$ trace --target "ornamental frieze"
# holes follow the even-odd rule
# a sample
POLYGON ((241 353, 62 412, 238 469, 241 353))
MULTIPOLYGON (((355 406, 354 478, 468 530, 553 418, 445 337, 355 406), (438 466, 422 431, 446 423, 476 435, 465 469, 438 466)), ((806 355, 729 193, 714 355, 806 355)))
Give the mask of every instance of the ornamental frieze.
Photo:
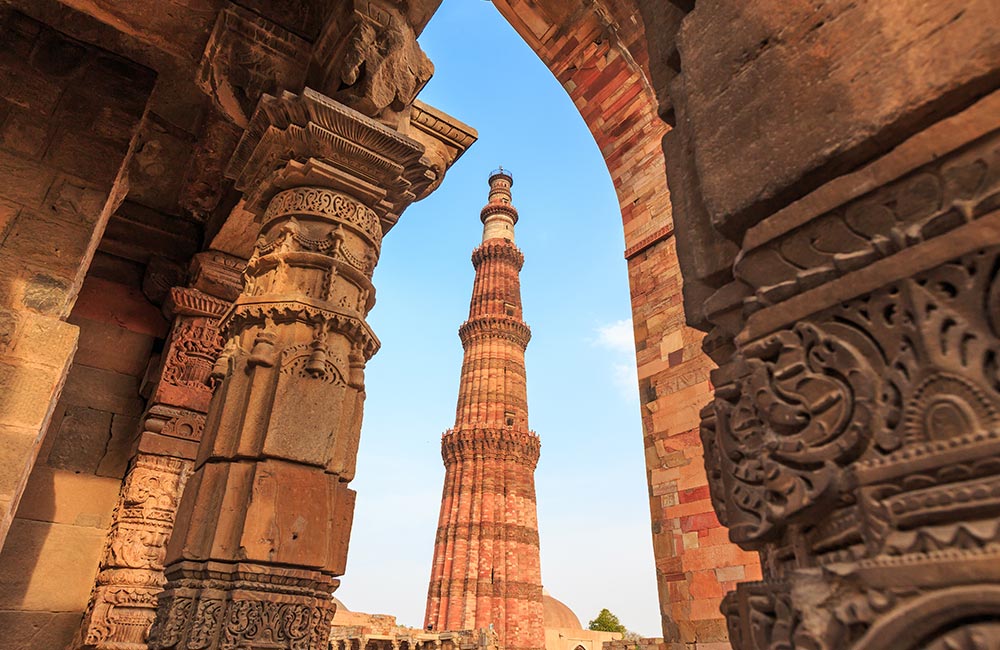
MULTIPOLYGON (((299 187, 279 192, 269 203, 263 218, 265 230, 267 224, 277 219, 299 216, 312 216, 343 223, 366 237, 378 249, 382 239, 382 228, 375 212, 355 199, 341 192, 319 187, 299 187)), ((317 241, 313 243, 314 249, 321 249, 325 242, 317 241)))
POLYGON ((539 457, 540 449, 540 438, 533 432, 525 432, 508 429, 475 429, 473 430, 448 430, 442 437, 442 456, 446 463, 461 459, 479 457, 503 460, 513 460, 527 463, 533 468, 539 457))
POLYGON ((224 340, 219 331, 217 319, 211 318, 182 318, 177 318, 165 358, 160 380, 175 386, 207 391, 211 391, 212 387, 211 370, 224 344, 224 340))
POLYGON ((106 650, 127 650, 145 642, 156 613, 157 599, 165 581, 163 571, 167 544, 170 538, 179 501, 192 466, 192 461, 140 453, 135 457, 122 485, 121 493, 113 514, 113 523, 106 541, 95 586, 81 627, 73 647, 97 647, 106 650))
POLYGON ((459 335, 464 347, 468 346, 471 342, 488 338, 497 338, 507 340, 517 344, 523 348, 527 347, 531 337, 531 329, 521 321, 513 317, 498 315, 474 317, 464 323, 459 330, 459 335))
POLYGON ((474 250, 471 257, 474 268, 478 269, 483 262, 488 259, 497 259, 509 262, 513 265, 516 271, 520 271, 523 267, 524 259, 523 253, 511 242, 504 240, 488 240, 474 250))
MULTIPOLYGON (((995 554, 1000 535, 1000 248, 994 247, 964 255, 925 272, 899 280, 739 347, 732 361, 713 373, 718 385, 714 403, 703 411, 702 435, 713 504, 735 541, 745 548, 763 550, 765 582, 742 584, 724 603, 734 649, 769 650, 776 648, 855 649, 981 648, 975 638, 992 638, 992 632, 970 621, 944 633, 929 628, 924 637, 907 631, 905 643, 885 632, 885 626, 919 626, 924 616, 942 616, 939 601, 948 600, 946 611, 965 611, 953 602, 984 590, 996 579, 995 554)), ((992 616, 1000 615, 1000 600, 983 607, 992 616)))
POLYGON ((735 276, 750 288, 747 306, 772 304, 907 248, 936 237, 977 219, 995 209, 1000 190, 1000 132, 995 131, 962 148, 932 160, 902 177, 823 213, 764 242, 751 239, 750 248, 740 256, 735 266, 735 276))

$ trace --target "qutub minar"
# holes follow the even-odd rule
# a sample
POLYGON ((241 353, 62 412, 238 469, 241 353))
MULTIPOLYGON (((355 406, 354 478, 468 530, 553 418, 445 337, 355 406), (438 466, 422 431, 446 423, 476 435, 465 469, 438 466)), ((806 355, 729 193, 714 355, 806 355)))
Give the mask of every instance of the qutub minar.
POLYGON ((524 354, 531 334, 522 317, 519 274, 525 259, 514 243, 514 228, 519 216, 511 201, 512 174, 501 168, 489 175, 489 201, 480 213, 484 227, 482 244, 471 254, 476 273, 468 318, 459 331, 464 350, 455 426, 442 436, 442 455, 446 470, 424 625, 431 631, 493 629, 505 650, 539 650, 544 647, 543 606, 534 476, 540 448, 539 438, 528 426, 524 354))

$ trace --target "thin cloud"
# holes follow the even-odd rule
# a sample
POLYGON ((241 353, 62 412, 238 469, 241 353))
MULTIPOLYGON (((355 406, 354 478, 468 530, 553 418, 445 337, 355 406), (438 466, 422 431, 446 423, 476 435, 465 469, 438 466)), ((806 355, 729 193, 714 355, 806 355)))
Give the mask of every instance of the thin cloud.
POLYGON ((634 348, 633 325, 631 319, 623 319, 597 328, 597 338, 596 343, 601 346, 619 352, 634 353, 634 348))
POLYGON ((638 402, 638 381, 636 365, 634 361, 627 363, 615 363, 612 369, 612 380, 622 398, 628 401, 633 401, 638 402))
POLYGON ((631 319, 623 319, 597 327, 594 345, 613 351, 615 359, 608 370, 612 384, 623 399, 630 402, 638 401, 637 373, 636 369, 633 327, 631 319))

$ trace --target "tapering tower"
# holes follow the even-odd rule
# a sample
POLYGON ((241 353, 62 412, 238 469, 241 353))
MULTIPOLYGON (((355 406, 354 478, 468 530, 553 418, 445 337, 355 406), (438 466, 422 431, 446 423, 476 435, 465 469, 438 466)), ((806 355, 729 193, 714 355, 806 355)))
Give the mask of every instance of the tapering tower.
POLYGON ((531 332, 522 319, 519 274, 524 257, 514 243, 514 228, 519 215, 511 203, 512 174, 501 168, 491 174, 489 200, 481 212, 483 243, 471 254, 476 273, 468 318, 459 331, 464 351, 455 427, 442 436, 442 454, 446 472, 424 625, 435 631, 470 630, 492 627, 505 650, 541 650, 544 646, 542 593, 534 477, 540 447, 537 435, 528 428, 524 354, 531 332))

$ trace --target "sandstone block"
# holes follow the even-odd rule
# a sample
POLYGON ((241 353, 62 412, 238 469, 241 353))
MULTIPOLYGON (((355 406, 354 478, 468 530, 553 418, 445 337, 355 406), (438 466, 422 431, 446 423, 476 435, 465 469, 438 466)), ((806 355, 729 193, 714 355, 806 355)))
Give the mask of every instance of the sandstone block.
POLYGON ((0 176, 5 179, 3 190, 3 199, 8 202, 15 203, 28 208, 33 208, 40 205, 48 190, 54 178, 53 172, 16 154, 0 150, 0 176))
POLYGON ((96 528, 32 521, 16 518, 12 524, 0 556, 0 610, 13 609, 72 612, 81 611, 86 607, 107 531, 96 528))
POLYGON ((683 97, 673 99, 686 105, 703 196, 713 222, 734 234, 791 199, 798 198, 841 172, 898 143, 923 126, 926 116, 954 111, 983 94, 1000 54, 1000 31, 990 28, 1000 22, 1000 10, 994 0, 923 2, 919 0, 867 3, 838 0, 818 4, 804 0, 761 0, 749 12, 742 0, 726 0, 695 8, 683 22, 678 43, 683 69, 683 97))
POLYGON ((97 528, 103 530, 110 526, 112 511, 116 503, 121 485, 121 481, 79 473, 54 469, 41 465, 34 468, 23 493, 17 514, 18 518, 76 526, 97 528))
POLYGON ((142 411, 144 405, 138 391, 139 381, 137 377, 77 364, 75 364, 69 372, 63 394, 63 400, 66 404, 79 405, 86 405, 96 410, 132 416, 138 416, 142 411))
POLYGON ((15 360, 0 360, 0 386, 7 387, 0 411, 0 424, 37 430, 41 428, 49 412, 51 402, 54 398, 62 376, 61 370, 31 365, 15 360))
MULTIPOLYGON (((39 439, 39 431, 34 428, 22 428, 0 425, 0 465, 9 468, 27 466, 34 460, 35 448, 39 439)), ((14 502, 25 481, 25 471, 6 471, 0 472, 0 498, 10 502, 14 502)), ((5 512, 0 508, 0 513, 5 512)))
POLYGON ((4 630, 4 634, 0 635, 0 650, 36 650, 62 648, 67 647, 80 623, 83 612, 57 612, 0 610, 0 630, 4 630))
POLYGON ((53 437, 46 462, 51 467, 92 474, 96 471, 106 448, 111 438, 112 413, 82 406, 70 405, 66 408, 57 430, 49 432, 53 437))
POLYGON ((3 245, 4 252, 23 263, 46 269, 46 273, 69 279, 73 278, 90 243, 92 228, 60 219, 42 210, 23 210, 15 222, 11 231, 3 245))
POLYGON ((125 375, 142 376, 146 368, 153 346, 154 338, 147 334, 137 333, 112 323, 95 321, 87 318, 71 315, 67 321, 80 327, 81 332, 79 349, 73 363, 109 370, 125 375))

